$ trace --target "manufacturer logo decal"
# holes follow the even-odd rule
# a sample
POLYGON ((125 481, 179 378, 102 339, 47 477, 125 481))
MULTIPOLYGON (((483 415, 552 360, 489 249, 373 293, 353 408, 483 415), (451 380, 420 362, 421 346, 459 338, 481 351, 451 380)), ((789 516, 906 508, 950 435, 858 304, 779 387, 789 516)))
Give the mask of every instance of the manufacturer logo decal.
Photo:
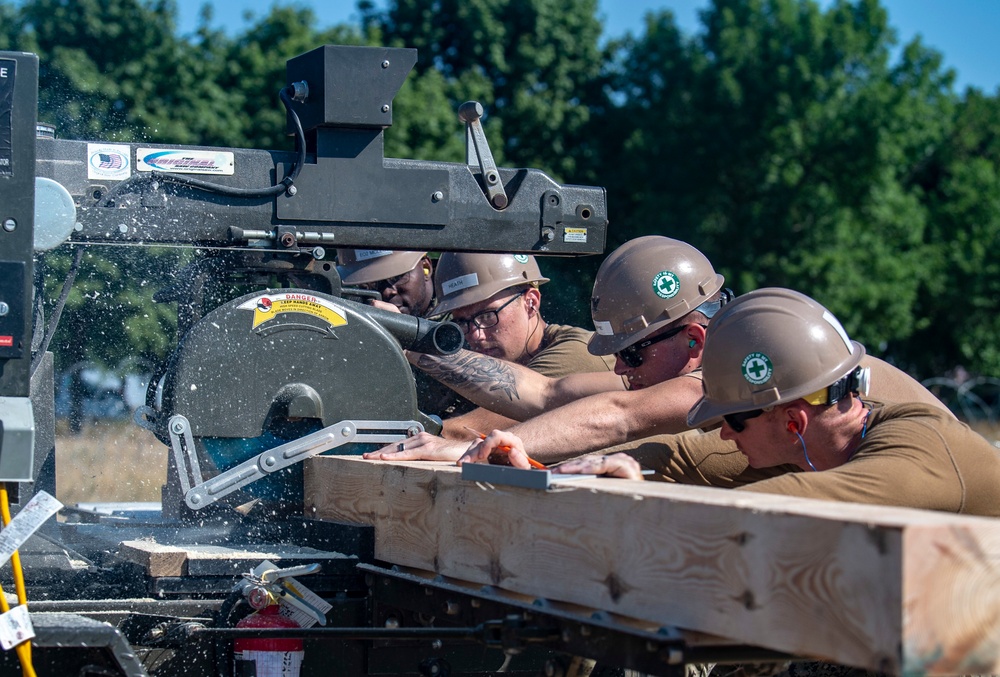
POLYGON ((747 355, 744 359, 741 366, 742 374, 746 381, 754 385, 760 385, 767 382, 771 378, 773 371, 773 366, 771 361, 765 354, 758 352, 754 352, 747 355))
POLYGON ((88 179, 100 179, 123 180, 128 178, 131 174, 131 151, 129 145, 87 144, 88 168, 88 179))
POLYGON ((527 255, 519 254, 513 256, 513 258, 519 263, 523 264, 527 264, 529 259, 527 255))
POLYGON ((219 151, 155 149, 141 148, 137 150, 137 162, 136 167, 138 171, 160 171, 176 173, 225 175, 234 175, 234 153, 219 151))
POLYGON ((660 298, 667 299, 672 298, 678 294, 680 289, 680 282, 678 276, 671 271, 662 271, 653 278, 652 286, 654 291, 660 298))

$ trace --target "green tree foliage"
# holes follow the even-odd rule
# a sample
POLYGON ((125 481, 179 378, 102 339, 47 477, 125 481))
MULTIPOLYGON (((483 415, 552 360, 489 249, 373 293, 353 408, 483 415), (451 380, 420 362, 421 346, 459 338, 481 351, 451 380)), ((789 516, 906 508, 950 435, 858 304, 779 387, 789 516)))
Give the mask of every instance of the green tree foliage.
POLYGON ((648 17, 646 34, 615 45, 614 93, 622 100, 609 141, 609 189, 626 198, 621 210, 629 224, 629 235, 652 232, 675 236, 700 246, 740 293, 761 286, 789 286, 815 296, 843 318, 849 331, 874 349, 914 331, 916 299, 924 273, 926 209, 912 177, 948 134, 954 102, 950 72, 942 72, 940 55, 915 42, 906 46, 897 64, 889 65, 896 38, 878 1, 838 2, 825 11, 810 0, 716 0, 702 15, 704 31, 690 39, 680 35, 669 12, 648 17))
POLYGON ((997 311, 1000 297, 1000 171, 1000 101, 972 89, 959 107, 948 143, 941 144, 918 178, 918 182, 926 189, 929 210, 927 274, 919 296, 920 329, 901 347, 911 362, 922 364, 930 373, 942 373, 959 365, 976 374, 1000 375, 1000 315, 997 311))
POLYGON ((146 5, 136 0, 32 0, 21 7, 25 30, 22 41, 38 52, 43 65, 40 69, 40 109, 45 120, 55 124, 63 135, 76 138, 95 138, 129 140, 158 125, 170 113, 155 105, 157 97, 171 89, 171 68, 179 62, 178 40, 174 37, 174 4, 162 1, 146 5))
POLYGON ((21 33, 18 16, 13 6, 1 1, 0 2, 0 50, 14 50, 18 49, 19 36, 21 33))
POLYGON ((577 177, 583 130, 590 117, 586 96, 593 94, 602 63, 598 43, 601 27, 596 17, 596 0, 394 0, 383 13, 366 4, 362 7, 365 25, 382 36, 387 44, 418 48, 419 60, 416 69, 419 76, 436 70, 445 80, 470 86, 471 92, 450 91, 453 112, 464 101, 479 96, 488 113, 484 123, 491 138, 503 140, 490 146, 497 161, 546 169, 558 177, 577 177))

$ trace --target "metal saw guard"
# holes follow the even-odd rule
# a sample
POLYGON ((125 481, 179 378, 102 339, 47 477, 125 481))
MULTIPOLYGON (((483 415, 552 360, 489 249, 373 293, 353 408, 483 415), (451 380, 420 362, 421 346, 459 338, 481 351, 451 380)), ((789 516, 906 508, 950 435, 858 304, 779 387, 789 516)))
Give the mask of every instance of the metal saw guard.
POLYGON ((215 308, 189 329, 168 362, 162 384, 162 405, 157 409, 151 400, 136 419, 170 447, 179 491, 189 509, 199 510, 234 492, 308 457, 352 443, 390 443, 425 430, 438 431, 438 423, 418 410, 415 383, 401 347, 425 342, 443 332, 447 350, 460 347, 441 330, 451 325, 390 313, 380 313, 367 306, 309 290, 273 289, 246 295, 215 308), (313 421, 318 430, 289 441, 251 456, 227 459, 236 465, 217 465, 221 474, 208 479, 198 451, 205 451, 204 439, 253 440, 287 421, 313 421))

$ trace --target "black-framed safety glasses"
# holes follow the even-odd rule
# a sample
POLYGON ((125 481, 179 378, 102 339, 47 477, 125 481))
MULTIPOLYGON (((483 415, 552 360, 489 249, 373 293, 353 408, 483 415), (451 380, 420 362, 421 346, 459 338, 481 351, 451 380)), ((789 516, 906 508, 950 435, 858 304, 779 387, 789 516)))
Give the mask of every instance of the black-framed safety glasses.
POLYGON ((390 288, 396 288, 409 277, 414 270, 411 270, 404 273, 386 279, 360 285, 365 288, 379 292, 381 294, 390 288))
POLYGON ((483 329, 489 328, 498 324, 499 320, 499 312, 515 301, 526 293, 527 289, 524 289, 497 308, 481 312, 468 319, 462 319, 452 318, 452 322, 458 325, 464 335, 470 332, 473 327, 483 329))
POLYGON ((763 409, 755 409, 753 410, 722 415, 725 421, 735 433, 742 433, 746 426, 746 421, 760 416, 766 411, 763 409))
POLYGON ((686 323, 657 336, 632 344, 615 353, 615 355, 623 361, 629 368, 638 368, 643 362, 642 351, 654 344, 668 339, 675 336, 686 328, 691 323, 686 323))

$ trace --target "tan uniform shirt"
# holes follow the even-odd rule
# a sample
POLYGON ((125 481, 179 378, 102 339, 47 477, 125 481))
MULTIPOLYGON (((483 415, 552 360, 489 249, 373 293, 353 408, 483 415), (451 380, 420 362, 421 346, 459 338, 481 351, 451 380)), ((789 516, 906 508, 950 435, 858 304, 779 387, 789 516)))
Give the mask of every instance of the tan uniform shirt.
POLYGON ((935 408, 920 404, 881 405, 875 404, 869 419, 866 435, 848 462, 836 468, 817 472, 790 473, 744 486, 740 490, 861 503, 900 506, 985 516, 1000 516, 1000 450, 966 426, 935 408))
MULTIPOLYGON (((703 434, 694 431, 680 435, 660 435, 617 446, 605 453, 622 451, 631 455, 643 465, 663 473, 661 479, 682 483, 731 488, 797 470, 796 466, 783 466, 761 469, 750 468, 745 457, 732 442, 722 441, 717 430, 703 434)), ((951 419, 955 417, 938 399, 917 381, 904 372, 880 359, 866 355, 860 364, 871 368, 871 398, 876 401, 897 403, 916 402, 934 406, 951 419)), ((689 376, 701 375, 700 370, 689 376)))
POLYGON ((525 364, 528 368, 547 376, 556 378, 575 373, 588 373, 614 370, 615 362, 614 356, 596 356, 589 353, 587 346, 593 332, 578 327, 548 324, 546 328, 540 350, 525 364))

